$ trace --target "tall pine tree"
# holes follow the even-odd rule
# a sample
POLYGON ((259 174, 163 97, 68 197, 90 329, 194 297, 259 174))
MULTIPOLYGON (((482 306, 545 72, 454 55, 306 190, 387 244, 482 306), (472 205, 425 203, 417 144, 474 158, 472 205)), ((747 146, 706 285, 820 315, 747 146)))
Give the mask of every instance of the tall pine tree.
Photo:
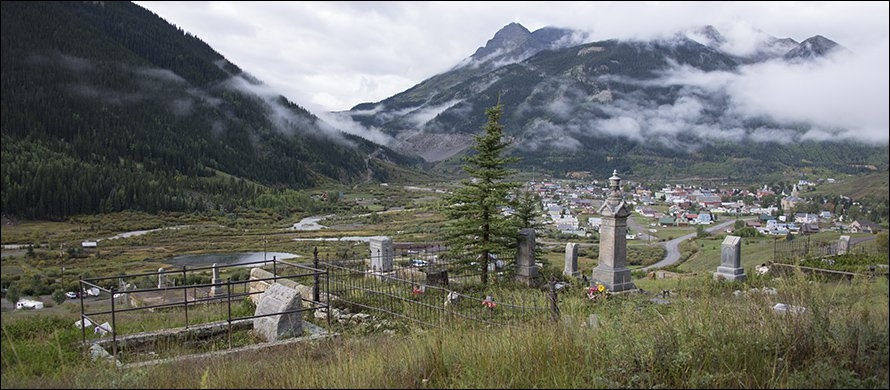
POLYGON ((499 101, 498 104, 485 110, 488 120, 484 128, 484 133, 475 137, 474 152, 464 158, 463 170, 471 177, 462 181, 462 186, 445 199, 445 205, 443 213, 451 219, 445 230, 450 253, 460 262, 469 267, 474 261, 481 272, 481 284, 488 284, 488 265, 493 258, 493 254, 503 254, 515 252, 518 235, 517 225, 514 220, 501 214, 501 208, 509 205, 508 196, 518 185, 505 179, 512 173, 505 167, 519 159, 515 157, 508 157, 503 155, 509 144, 503 138, 503 127, 500 123, 503 108, 499 101))

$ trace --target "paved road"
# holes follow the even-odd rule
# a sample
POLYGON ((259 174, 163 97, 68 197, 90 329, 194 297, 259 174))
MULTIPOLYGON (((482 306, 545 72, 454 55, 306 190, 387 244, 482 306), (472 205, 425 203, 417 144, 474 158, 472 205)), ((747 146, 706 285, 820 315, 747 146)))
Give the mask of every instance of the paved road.
MULTIPOLYGON (((695 237, 696 233, 694 232, 666 242, 664 245, 667 253, 664 259, 656 263, 640 269, 647 270, 665 267, 675 264, 680 258, 679 244, 684 241, 695 237)), ((731 226, 735 223, 735 219, 731 219, 704 229, 708 232, 713 232, 723 230, 729 226, 731 226)))

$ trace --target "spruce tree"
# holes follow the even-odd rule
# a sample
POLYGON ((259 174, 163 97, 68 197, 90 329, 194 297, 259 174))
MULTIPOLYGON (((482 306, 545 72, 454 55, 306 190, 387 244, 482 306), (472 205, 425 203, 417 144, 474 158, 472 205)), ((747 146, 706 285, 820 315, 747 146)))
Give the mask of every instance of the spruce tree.
POLYGON ((513 215, 520 229, 528 228, 537 229, 542 225, 537 219, 541 211, 541 197, 536 193, 528 189, 518 189, 514 194, 513 204, 514 210, 513 215))
POLYGON ((515 162, 517 158, 504 156, 505 149, 510 145, 503 137, 503 127, 500 123, 503 108, 499 101, 498 104, 485 110, 488 119, 482 134, 476 136, 472 152, 464 158, 463 170, 471 177, 462 181, 462 185, 446 198, 443 213, 451 219, 445 230, 450 253, 463 265, 470 267, 474 261, 481 272, 481 281, 483 285, 488 283, 488 265, 493 258, 493 254, 503 254, 515 252, 518 235, 518 229, 515 220, 502 214, 500 208, 508 205, 508 195, 518 184, 505 180, 512 172, 505 167, 509 164, 515 162))

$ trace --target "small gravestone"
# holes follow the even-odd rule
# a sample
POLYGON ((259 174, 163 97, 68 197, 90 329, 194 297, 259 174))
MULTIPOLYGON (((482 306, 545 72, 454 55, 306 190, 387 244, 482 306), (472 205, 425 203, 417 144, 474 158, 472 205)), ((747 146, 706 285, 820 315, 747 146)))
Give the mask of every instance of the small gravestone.
POLYGON ((538 284, 540 280, 537 266, 535 262, 535 229, 526 228, 520 231, 516 268, 515 279, 530 286, 538 284))
POLYGON ((574 277, 580 277, 580 273, 578 269, 578 245, 575 243, 567 243, 565 251, 565 258, 564 275, 574 277))
POLYGON ((588 318, 587 325, 590 328, 595 330, 599 328, 599 320, 597 315, 595 314, 590 314, 588 318))
POLYGON ((393 270, 393 260, 394 256, 393 243, 389 237, 383 236, 374 236, 369 239, 369 243, 371 255, 371 267, 373 271, 382 272, 389 272, 393 270))
POLYGON ((215 262, 212 267, 212 281, 211 279, 212 286, 210 290, 210 296, 218 296, 224 294, 221 287, 221 283, 219 269, 215 262))
POLYGON ((255 311, 255 316, 264 316, 253 319, 254 330, 269 342, 291 337, 301 336, 303 332, 301 312, 295 311, 301 309, 302 305, 300 293, 296 289, 277 283, 273 283, 264 292, 255 311), (287 312, 283 314, 273 314, 287 312))
POLYGON ((431 270, 426 273, 426 284, 433 286, 447 287, 449 284, 448 270, 444 269, 437 269, 435 270, 431 270))
POLYGON ((733 280, 744 281, 746 277, 744 270, 741 266, 740 252, 741 246, 741 237, 729 235, 724 239, 721 250, 721 263, 714 275, 714 280, 733 280))
POLYGON ((164 273, 164 268, 159 268, 158 271, 158 288, 163 288, 167 287, 167 279, 164 273))
POLYGON ((842 255, 846 254, 849 250, 850 242, 850 236, 845 235, 841 235, 838 241, 837 249, 837 253, 838 255, 842 255))

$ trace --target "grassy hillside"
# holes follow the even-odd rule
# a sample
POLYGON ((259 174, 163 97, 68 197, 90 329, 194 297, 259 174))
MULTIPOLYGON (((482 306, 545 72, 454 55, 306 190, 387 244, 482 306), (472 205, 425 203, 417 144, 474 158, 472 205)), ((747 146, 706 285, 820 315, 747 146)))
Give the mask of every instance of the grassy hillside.
POLYGON ((836 177, 836 183, 825 183, 820 185, 815 191, 805 193, 808 196, 846 196, 855 199, 875 198, 883 194, 886 199, 888 187, 890 189, 890 176, 885 172, 875 172, 863 175, 844 175, 840 177, 836 177))
POLYGON ((637 286, 651 291, 670 290, 664 304, 654 303, 652 293, 621 293, 600 301, 589 301, 581 288, 562 290, 560 297, 561 320, 554 322, 544 319, 502 328, 472 327, 457 321, 442 329, 407 328, 396 334, 342 332, 340 336, 256 351, 121 370, 100 362, 93 362, 78 348, 79 332, 71 325, 77 318, 76 312, 49 316, 20 316, 5 312, 2 318, 2 388, 625 388, 887 388, 888 382, 888 283, 886 278, 839 283, 815 282, 798 275, 779 279, 755 278, 746 283, 716 282, 709 276, 658 281, 638 280, 637 286), (778 302, 806 308, 801 314, 779 314, 772 309, 778 302), (761 287, 776 288, 776 295, 759 292, 761 287), (747 292, 738 297, 732 293, 735 289, 747 292))
MULTIPOLYGON (((388 327, 333 325, 336 337, 254 351, 123 370, 92 360, 80 344, 81 332, 71 325, 80 317, 80 306, 75 302, 49 303, 46 311, 13 311, 5 301, 0 338, 2 388, 617 388, 886 388, 888 384, 888 280, 862 278, 842 283, 808 279, 801 275, 790 277, 758 277, 749 269, 772 258, 772 238, 745 238, 742 247, 742 264, 750 273, 747 282, 714 282, 712 275, 719 262, 721 234, 684 243, 679 277, 650 280, 639 274, 633 281, 643 291, 611 295, 605 300, 591 301, 578 281, 559 292, 560 319, 554 323, 546 310, 532 319, 509 326, 477 327, 454 318, 442 329, 418 327, 417 323, 390 319, 388 327), (778 302, 807 308, 801 315, 780 315, 772 309, 778 302), (762 294, 762 287, 775 288, 776 294, 762 294), (596 314, 596 327, 589 321, 596 314)), ((38 243, 30 256, 27 249, 3 250, 3 287, 16 283, 20 291, 40 289, 39 296, 69 290, 83 275, 110 276, 158 270, 168 257, 189 254, 262 251, 295 253, 308 260, 316 247, 322 257, 367 251, 367 242, 315 241, 350 236, 390 235, 397 242, 437 241, 445 219, 436 209, 444 184, 401 186, 395 185, 341 186, 305 193, 306 198, 328 198, 324 230, 296 231, 289 228, 309 213, 286 216, 267 209, 240 209, 229 212, 148 214, 134 212, 81 216, 61 222, 3 220, 2 243, 38 243), (175 227, 132 237, 109 239, 122 232, 175 227), (101 239, 97 250, 79 250, 80 241, 101 239)), ((561 275, 565 241, 544 236, 546 275, 561 275)), ((656 260, 665 254, 657 244, 636 240, 629 243, 629 256, 656 260)), ((118 322, 119 329, 154 329, 158 325, 179 326, 140 312, 135 320, 118 322)), ((597 259, 595 240, 583 242, 578 266, 588 276, 597 259)), ((534 301, 542 296, 542 290, 506 285, 496 286, 534 301)), ((657 228, 660 242, 692 232, 691 228, 657 228)), ((206 343, 208 350, 227 351, 226 343, 206 343)), ((256 339, 256 335, 237 333, 234 337, 241 343, 256 339)), ((191 320, 204 316, 200 310, 189 309, 191 320)), ((369 312, 378 322, 383 320, 379 312, 369 312)), ((316 321, 308 312, 305 321, 316 321)))

